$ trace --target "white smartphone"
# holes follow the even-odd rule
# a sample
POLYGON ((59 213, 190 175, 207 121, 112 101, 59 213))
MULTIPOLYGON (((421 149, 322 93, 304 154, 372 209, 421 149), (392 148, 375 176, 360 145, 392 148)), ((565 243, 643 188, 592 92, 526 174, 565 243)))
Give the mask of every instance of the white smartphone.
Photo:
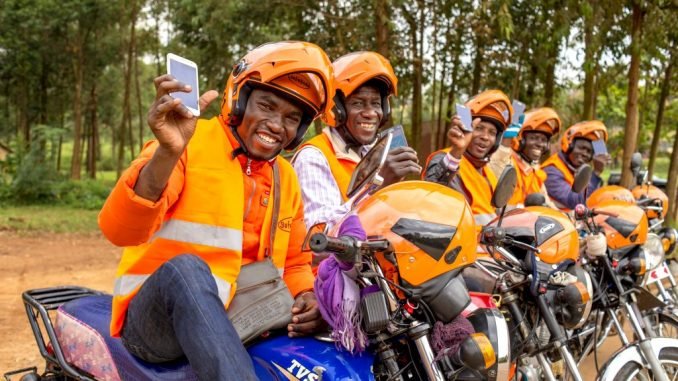
POLYGON ((512 123, 517 124, 521 123, 520 119, 524 114, 526 107, 526 105, 518 100, 514 100, 512 103, 513 112, 512 123))
POLYGON ((200 116, 198 78, 198 69, 195 63, 187 59, 171 53, 167 53, 167 70, 169 74, 175 77, 178 81, 191 86, 191 92, 174 92, 169 94, 173 97, 181 99, 182 103, 186 106, 193 115, 200 116))
POLYGON ((472 121, 472 117, 470 109, 464 106, 465 105, 456 104, 456 111, 458 116, 459 116, 464 127, 464 130, 468 132, 472 132, 473 130, 472 121))

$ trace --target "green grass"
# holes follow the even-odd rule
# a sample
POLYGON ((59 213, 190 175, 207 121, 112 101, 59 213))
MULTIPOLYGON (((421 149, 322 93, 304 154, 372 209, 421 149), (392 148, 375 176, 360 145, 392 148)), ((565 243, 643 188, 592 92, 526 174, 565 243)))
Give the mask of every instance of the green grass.
POLYGON ((7 230, 21 233, 42 232, 67 233, 93 233, 98 231, 97 218, 98 210, 88 210, 65 206, 29 205, 31 206, 4 206, 0 207, 0 230, 7 230))

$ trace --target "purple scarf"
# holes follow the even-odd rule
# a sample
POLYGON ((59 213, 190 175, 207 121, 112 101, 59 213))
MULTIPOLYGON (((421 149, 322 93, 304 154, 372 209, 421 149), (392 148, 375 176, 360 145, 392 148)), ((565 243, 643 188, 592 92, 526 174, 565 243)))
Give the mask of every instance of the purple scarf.
MULTIPOLYGON (((328 323, 332 329, 331 337, 342 347, 352 353, 361 352, 365 349, 367 342, 366 334, 361 330, 360 297, 360 290, 354 278, 355 272, 351 263, 345 263, 338 260, 332 255, 320 263, 314 287, 316 296, 321 314, 328 323)), ((366 234, 357 215, 351 215, 344 220, 339 229, 338 236, 349 236, 361 240, 366 240, 366 234)))

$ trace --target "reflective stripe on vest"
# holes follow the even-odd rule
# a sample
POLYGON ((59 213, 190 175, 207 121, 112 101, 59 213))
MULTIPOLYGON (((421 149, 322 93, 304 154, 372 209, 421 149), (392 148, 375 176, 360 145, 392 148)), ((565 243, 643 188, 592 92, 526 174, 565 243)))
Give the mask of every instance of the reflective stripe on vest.
MULTIPOLYGON (((151 275, 138 275, 128 274, 120 277, 116 278, 114 286, 114 295, 119 296, 127 296, 139 288, 151 275)), ((224 304, 228 303, 230 297, 232 285, 231 284, 219 278, 213 274, 213 277, 217 286, 219 298, 224 304)))
POLYGON ((242 249, 243 238, 243 234, 240 230, 224 227, 204 224, 176 219, 171 219, 164 222, 163 226, 154 236, 154 238, 161 238, 193 244, 195 244, 236 251, 242 249))

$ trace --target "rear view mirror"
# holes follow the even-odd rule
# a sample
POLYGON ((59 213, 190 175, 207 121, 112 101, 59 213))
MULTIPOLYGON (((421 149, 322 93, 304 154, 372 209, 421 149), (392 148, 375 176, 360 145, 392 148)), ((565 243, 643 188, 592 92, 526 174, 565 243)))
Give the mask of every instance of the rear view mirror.
POLYGON ((389 151, 392 139, 392 134, 388 133, 379 139, 368 153, 362 159, 355 169, 351 178, 347 191, 347 197, 351 198, 357 194, 362 190, 368 191, 374 187, 379 187, 382 183, 384 179, 379 176, 379 172, 383 166, 389 151))
POLYGON ((506 166, 498 180, 496 188, 492 196, 491 203, 494 208, 501 208, 505 207, 515 190, 517 182, 517 176, 515 168, 510 165, 506 166))
POLYGON ((591 166, 587 164, 582 164, 577 170, 574 177, 574 181, 572 187, 572 191, 576 193, 580 193, 586 188, 590 181, 592 174, 593 170, 591 166))

